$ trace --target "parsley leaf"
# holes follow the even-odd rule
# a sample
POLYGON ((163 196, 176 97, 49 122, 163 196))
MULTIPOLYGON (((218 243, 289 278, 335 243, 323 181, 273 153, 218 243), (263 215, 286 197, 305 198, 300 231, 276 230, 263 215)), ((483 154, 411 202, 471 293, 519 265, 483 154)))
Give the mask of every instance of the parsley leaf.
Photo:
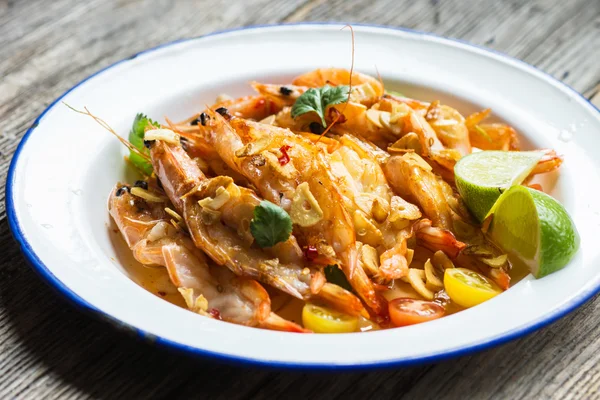
POLYGON ((336 265, 330 265, 326 267, 325 266, 324 271, 325 275, 328 282, 335 284, 347 290, 352 292, 353 290, 352 286, 351 286, 346 277, 340 268, 336 265))
MULTIPOLYGON (((149 150, 144 145, 144 137, 145 129, 148 124, 152 125, 157 128, 160 128, 160 124, 143 115, 145 114, 138 113, 133 121, 132 128, 129 134, 128 140, 132 145, 145 154, 149 154, 149 150)), ((153 170, 151 163, 132 150, 129 156, 129 161, 147 175, 151 174, 153 170)))
POLYGON ((320 88, 312 88, 303 93, 295 102, 291 110, 292 119, 309 112, 315 112, 319 115, 323 127, 326 127, 325 112, 327 106, 343 103, 347 101, 349 90, 349 86, 343 85, 333 87, 326 85, 320 88))
POLYGON ((256 242, 262 248, 271 247, 280 242, 285 242, 289 237, 292 231, 292 222, 290 217, 283 209, 268 201, 264 200, 254 208, 254 217, 250 224, 250 231, 256 242))

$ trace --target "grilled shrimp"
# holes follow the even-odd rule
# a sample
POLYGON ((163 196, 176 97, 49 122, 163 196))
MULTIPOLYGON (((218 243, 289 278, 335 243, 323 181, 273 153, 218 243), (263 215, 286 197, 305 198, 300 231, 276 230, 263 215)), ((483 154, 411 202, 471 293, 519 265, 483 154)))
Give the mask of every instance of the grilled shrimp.
MULTIPOLYGON (((282 107, 279 102, 274 101, 269 96, 255 95, 218 101, 210 107, 213 111, 221 108, 225 108, 233 115, 239 117, 257 120, 261 120, 280 111, 282 107)), ((176 124, 176 128, 185 132, 198 130, 197 126, 206 122, 207 114, 202 112, 176 124), (187 125, 191 123, 193 125, 187 125)))
POLYGON ((166 203, 147 201, 130 193, 127 186, 117 185, 112 191, 109 201, 109 211, 128 245, 133 251, 134 257, 144 265, 166 267, 171 280, 182 295, 189 309, 202 315, 242 325, 255 326, 271 329, 296 332, 306 332, 303 328, 292 322, 286 320, 271 312, 270 299, 264 288, 254 280, 237 277, 228 270, 218 266, 209 264, 202 253, 183 232, 181 228, 173 226, 169 221, 169 216, 164 210, 166 203))
POLYGON ((194 243, 219 265, 224 265, 237 275, 253 278, 279 289, 295 297, 305 300, 316 298, 325 301, 331 306, 353 315, 367 314, 357 297, 345 290, 340 292, 330 284, 324 282, 321 272, 314 268, 305 267, 295 237, 291 236, 287 241, 264 251, 252 246, 252 238, 249 232, 250 212, 261 200, 250 190, 237 186, 230 177, 206 178, 196 165, 180 146, 157 141, 152 144, 150 152, 154 170, 175 207, 183 217, 194 243), (342 295, 330 296, 333 291, 342 295))
POLYGON ((420 218, 421 214, 417 207, 408 203, 398 196, 394 195, 377 160, 381 150, 353 136, 345 135, 339 140, 343 145, 328 156, 332 172, 336 178, 344 199, 344 204, 347 210, 353 217, 354 225, 358 240, 376 250, 380 255, 377 269, 374 274, 376 279, 381 282, 386 282, 403 277, 408 271, 408 264, 405 257, 407 249, 406 240, 403 230, 409 226, 412 220, 420 218))
POLYGON ((562 157, 558 155, 554 150, 549 149, 539 150, 544 153, 544 154, 538 163, 530 173, 529 177, 533 177, 533 176, 538 174, 550 172, 555 170, 559 168, 563 161, 562 157))
POLYGON ((470 115, 465 119, 465 124, 469 132, 470 141, 473 147, 483 150, 493 150, 514 151, 519 150, 519 143, 516 130, 507 124, 495 123, 482 124, 481 122, 491 114, 491 109, 486 109, 470 115))
POLYGON ((465 118, 455 109, 445 105, 440 105, 438 101, 434 101, 430 105, 425 115, 425 119, 433 129, 439 139, 446 148, 458 150, 462 156, 466 155, 471 153, 471 145, 469 137, 469 131, 465 123, 465 118))
MULTIPOLYGON (((331 86, 350 85, 350 71, 344 69, 328 68, 326 69, 318 69, 299 76, 293 80, 291 85, 285 85, 267 84, 256 82, 251 83, 252 87, 261 95, 271 98, 275 102, 284 106, 289 106, 293 105, 296 99, 310 88, 319 88, 327 85, 331 86)), ((350 96, 350 101, 356 103, 369 106, 376 102, 384 93, 383 85, 379 81, 372 77, 358 72, 352 72, 352 92, 350 96)))
POLYGON ((295 225, 295 233, 307 248, 315 248, 324 264, 339 264, 350 282, 357 292, 373 310, 377 314, 385 313, 385 303, 375 292, 371 282, 363 271, 357 267, 357 253, 353 223, 342 203, 342 197, 323 152, 320 148, 304 138, 285 129, 232 117, 229 122, 215 113, 209 135, 217 152, 228 165, 248 179, 258 190, 264 198, 280 206, 289 212, 295 225))
POLYGON ((414 224, 412 228, 416 235, 417 242, 423 246, 434 252, 440 250, 452 258, 456 258, 467 245, 461 241, 457 240, 453 233, 449 230, 437 227, 433 227, 431 220, 426 219, 422 219, 414 224))
POLYGON ((385 163, 383 167, 384 171, 389 183, 396 193, 410 201, 418 204, 428 218, 432 220, 434 226, 449 230, 453 229, 452 213, 443 189, 438 180, 431 170, 431 167, 416 155, 411 153, 408 153, 403 156, 392 156, 385 163))

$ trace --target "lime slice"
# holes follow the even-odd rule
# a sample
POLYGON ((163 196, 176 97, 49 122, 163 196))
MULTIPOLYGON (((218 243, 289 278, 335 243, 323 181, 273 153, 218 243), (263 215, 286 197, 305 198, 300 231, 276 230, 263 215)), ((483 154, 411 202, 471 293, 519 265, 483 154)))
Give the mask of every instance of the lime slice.
POLYGON ((459 160, 454 169, 457 189, 468 207, 475 217, 482 221, 496 201, 501 193, 512 186, 520 184, 528 175, 542 157, 544 153, 534 151, 520 152, 496 151, 479 151, 466 156, 459 160))
POLYGON ((518 185, 506 190, 499 198, 490 211, 491 221, 487 234, 493 242, 510 255, 515 256, 525 263, 536 278, 541 278, 564 267, 571 259, 579 248, 580 239, 574 223, 562 205, 551 197, 541 192, 518 185))

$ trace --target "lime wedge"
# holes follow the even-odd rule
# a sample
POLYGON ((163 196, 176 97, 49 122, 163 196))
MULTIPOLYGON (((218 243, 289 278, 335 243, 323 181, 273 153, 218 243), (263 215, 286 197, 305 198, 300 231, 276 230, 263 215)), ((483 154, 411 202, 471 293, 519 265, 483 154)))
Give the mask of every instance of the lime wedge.
POLYGON ((491 222, 487 234, 490 239, 504 251, 510 255, 515 256, 525 263, 536 278, 541 278, 564 267, 571 259, 579 248, 580 239, 574 223, 562 205, 551 197, 541 192, 518 185, 506 190, 499 198, 490 211, 491 222))
POLYGON ((534 151, 520 152, 496 151, 479 151, 466 156, 459 160, 454 169, 457 189, 468 207, 475 217, 482 221, 496 201, 501 193, 512 186, 520 184, 528 175, 542 157, 544 153, 534 151))

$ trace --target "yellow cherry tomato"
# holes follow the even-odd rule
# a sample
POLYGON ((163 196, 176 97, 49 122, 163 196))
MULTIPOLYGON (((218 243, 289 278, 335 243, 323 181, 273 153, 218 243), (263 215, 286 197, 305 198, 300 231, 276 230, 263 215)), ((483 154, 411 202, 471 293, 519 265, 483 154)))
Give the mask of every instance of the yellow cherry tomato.
POLYGON ((447 268, 444 274, 444 288, 451 300, 457 304, 464 307, 472 307, 490 299, 503 291, 493 282, 477 272, 463 268, 447 268))
POLYGON ((358 317, 352 316, 327 308, 314 305, 307 302, 303 308, 302 316, 304 327, 311 330, 316 333, 343 333, 354 332, 358 330, 358 317))

